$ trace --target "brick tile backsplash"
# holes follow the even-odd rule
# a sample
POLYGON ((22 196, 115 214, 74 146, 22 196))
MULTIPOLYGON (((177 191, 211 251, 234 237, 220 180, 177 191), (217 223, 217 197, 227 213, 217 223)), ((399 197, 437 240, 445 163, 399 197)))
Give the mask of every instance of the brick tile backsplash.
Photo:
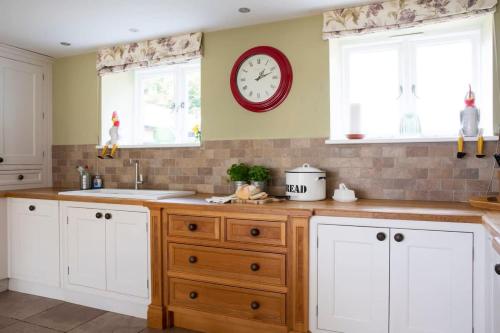
MULTIPOLYGON (((74 188, 78 187, 77 165, 88 165, 93 174, 99 172, 103 177, 106 187, 131 188, 133 183, 134 169, 128 160, 137 158, 146 181, 142 188, 184 190, 194 190, 201 193, 229 194, 231 190, 225 170, 232 164, 241 162, 265 165, 272 170, 272 180, 269 185, 269 193, 281 196, 285 191, 285 171, 307 163, 327 171, 327 192, 329 197, 340 183, 345 183, 357 192, 357 197, 375 199, 426 200, 441 201, 466 201, 471 195, 484 195, 488 187, 494 163, 492 157, 496 144, 488 141, 485 146, 487 157, 481 160, 475 157, 474 144, 466 143, 467 153, 465 159, 456 159, 455 143, 427 143, 327 145, 322 138, 304 139, 295 139, 207 141, 198 148, 119 149, 115 159, 100 160, 96 158, 96 150, 94 145, 59 145, 53 147, 53 179, 55 187, 74 188)), ((498 191, 496 169, 491 190, 498 191)))

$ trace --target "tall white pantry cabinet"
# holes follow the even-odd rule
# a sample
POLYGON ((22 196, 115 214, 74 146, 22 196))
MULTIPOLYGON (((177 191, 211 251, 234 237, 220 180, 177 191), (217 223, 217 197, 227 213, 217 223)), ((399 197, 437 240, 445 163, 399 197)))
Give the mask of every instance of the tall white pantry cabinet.
MULTIPOLYGON (((52 58, 6 45, 0 43, 0 190, 19 189, 51 186, 52 182, 51 158, 52 126, 52 58)), ((5 289, 7 285, 7 223, 6 200, 0 198, 0 291, 5 289)))
POLYGON ((52 182, 51 157, 52 129, 52 58, 0 44, 0 190, 30 188, 50 186, 52 182))

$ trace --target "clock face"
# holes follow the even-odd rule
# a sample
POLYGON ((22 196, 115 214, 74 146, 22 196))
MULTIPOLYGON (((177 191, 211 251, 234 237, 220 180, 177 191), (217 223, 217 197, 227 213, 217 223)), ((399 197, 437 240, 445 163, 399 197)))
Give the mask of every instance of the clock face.
POLYGON ((236 61, 231 72, 230 82, 232 94, 237 102, 244 108, 253 112, 263 112, 271 110, 275 108, 285 100, 291 88, 293 77, 291 65, 287 58, 282 52, 275 48, 267 46, 259 46, 248 50, 241 55, 236 61))
POLYGON ((237 73, 237 87, 242 97, 253 103, 258 103, 263 102, 269 99, 277 92, 281 79, 281 71, 279 65, 273 57, 265 54, 256 54, 246 59, 240 66, 237 73))

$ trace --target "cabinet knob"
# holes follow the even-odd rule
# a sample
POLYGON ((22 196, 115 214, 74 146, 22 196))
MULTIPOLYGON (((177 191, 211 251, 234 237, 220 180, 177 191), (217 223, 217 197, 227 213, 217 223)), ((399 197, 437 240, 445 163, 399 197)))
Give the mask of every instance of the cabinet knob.
POLYGON ((106 217, 104 218, 108 220, 112 218, 112 214, 108 213, 107 212, 104 216, 106 217))
POLYGON ((24 179, 24 175, 20 174, 19 176, 18 174, 18 180, 23 180, 24 179))
POLYGON ((188 261, 189 259, 189 263, 193 264, 197 262, 198 260, 199 259, 195 256, 189 256, 188 261))
POLYGON ((250 306, 252 310, 256 310, 260 308, 260 304, 258 302, 254 301, 252 302, 251 302, 250 306))
POLYGON ((0 158, 0 163, 3 163, 4 161, 4 160, 1 156, 0 158))
POLYGON ((193 223, 191 223, 188 225, 188 229, 191 231, 196 231, 197 229, 197 225, 193 223))
POLYGON ((404 239, 404 235, 400 233, 398 233, 394 235, 394 240, 397 242, 402 242, 404 239))
POLYGON ((495 271, 497 275, 500 275, 500 264, 496 264, 495 267, 495 271))
POLYGON ((36 206, 32 205, 31 205, 28 207, 29 211, 33 211, 36 210, 36 206))
POLYGON ((189 298, 192 299, 196 299, 198 297, 198 293, 194 291, 192 291, 191 293, 190 291, 189 298))
POLYGON ((260 235, 260 230, 257 228, 252 228, 250 231, 251 236, 256 237, 260 235))
POLYGON ((260 267, 261 266, 257 263, 253 263, 250 265, 250 269, 255 272, 258 271, 259 271, 260 267))
POLYGON ((376 236, 379 241, 384 241, 386 238, 386 234, 382 232, 377 233, 377 236, 376 236))
POLYGON ((103 214, 101 212, 97 212, 95 215, 97 219, 98 219, 102 218, 103 214))

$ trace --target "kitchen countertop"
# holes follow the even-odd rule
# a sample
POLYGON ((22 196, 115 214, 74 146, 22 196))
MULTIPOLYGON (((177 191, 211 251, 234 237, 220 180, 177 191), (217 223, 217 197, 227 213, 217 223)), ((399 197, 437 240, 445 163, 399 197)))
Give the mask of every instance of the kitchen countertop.
POLYGON ((362 199, 352 203, 344 203, 336 202, 330 199, 311 202, 285 201, 270 203, 262 205, 246 204, 218 204, 208 203, 204 200, 211 195, 199 194, 187 197, 156 200, 125 199, 60 195, 57 193, 70 189, 54 188, 38 188, 40 189, 14 190, 0 192, 0 197, 9 197, 69 201, 90 202, 135 205, 143 205, 151 208, 160 207, 177 207, 206 209, 211 208, 223 209, 229 211, 239 211, 275 213, 283 213, 283 211, 293 211, 293 215, 306 216, 314 215, 371 218, 380 218, 408 220, 419 220, 441 222, 485 223, 490 231, 494 233, 495 237, 500 237, 500 211, 489 211, 485 209, 472 207, 467 203, 418 201, 390 200, 376 200, 362 199))
POLYGON ((493 236, 493 246, 500 254, 500 211, 493 211, 482 208, 471 207, 468 203, 444 202, 416 201, 390 200, 374 200, 362 199, 352 203, 344 203, 336 202, 331 199, 312 202, 284 201, 260 205, 248 204, 218 204, 208 203, 204 200, 211 195, 199 194, 187 197, 156 200, 121 199, 113 198, 91 197, 61 195, 57 193, 70 189, 52 188, 40 188, 25 190, 13 190, 0 192, 0 197, 6 197, 53 200, 103 203, 145 206, 151 208, 158 208, 169 207, 206 210, 211 209, 230 211, 241 211, 251 213, 282 214, 284 210, 296 216, 310 216, 314 215, 327 216, 411 220, 430 221, 434 222, 483 223, 493 236))

